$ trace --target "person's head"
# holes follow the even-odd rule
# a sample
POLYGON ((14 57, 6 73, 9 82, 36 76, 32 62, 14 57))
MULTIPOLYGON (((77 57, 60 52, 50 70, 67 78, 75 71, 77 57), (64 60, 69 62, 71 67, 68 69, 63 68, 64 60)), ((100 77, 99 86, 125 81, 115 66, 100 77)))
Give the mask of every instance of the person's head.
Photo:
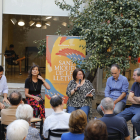
POLYGON ((81 79, 81 80, 85 79, 85 75, 82 69, 76 68, 73 72, 73 78, 75 81, 81 79))
POLYGON ((70 116, 69 123, 69 129, 71 133, 83 133, 85 128, 87 124, 87 116, 85 112, 83 110, 79 109, 74 111, 73 111, 70 116))
POLYGON ((16 120, 14 121, 8 125, 7 130, 7 139, 10 140, 25 140, 26 136, 27 136, 29 127, 29 123, 27 121, 23 120, 16 120))
POLYGON ((12 44, 10 44, 9 49, 12 50, 14 49, 14 45, 12 44))
POLYGON ((2 78, 3 72, 4 70, 2 66, 0 64, 0 80, 2 78))
POLYGON ((41 74, 41 73, 40 69, 38 65, 34 65, 30 68, 29 72, 28 77, 31 81, 32 76, 42 75, 41 74))
POLYGON ((138 68, 134 70, 133 77, 135 81, 136 82, 140 83, 140 68, 138 68))
POLYGON ((10 100, 11 105, 20 105, 18 104, 22 103, 22 97, 21 93, 17 91, 12 91, 14 92, 10 93, 9 98, 9 102, 10 100))
POLYGON ((113 99, 109 97, 107 97, 101 100, 101 108, 104 113, 107 111, 111 111, 113 114, 114 107, 115 107, 113 99))
POLYGON ((64 103, 64 102, 61 96, 57 95, 55 95, 51 97, 50 102, 51 105, 54 110, 56 110, 54 109, 59 107, 61 109, 63 109, 64 103))
POLYGON ((115 64, 114 63, 111 67, 111 73, 114 79, 117 80, 119 76, 120 72, 120 70, 119 65, 115 64))
POLYGON ((31 118, 33 118, 33 109, 30 105, 26 104, 20 104, 17 108, 16 113, 16 117, 17 119, 21 119, 25 120, 30 123, 31 118))
POLYGON ((108 138, 107 128, 105 123, 99 120, 93 120, 89 121, 89 122, 86 127, 85 130, 84 134, 85 136, 84 140, 107 140, 108 138))

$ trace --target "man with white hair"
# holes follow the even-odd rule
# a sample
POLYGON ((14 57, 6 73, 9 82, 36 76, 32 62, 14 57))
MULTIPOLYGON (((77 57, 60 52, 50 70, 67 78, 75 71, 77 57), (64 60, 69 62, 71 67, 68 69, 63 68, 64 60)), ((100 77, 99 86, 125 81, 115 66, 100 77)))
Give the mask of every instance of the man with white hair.
POLYGON ((102 121, 106 124, 107 128, 107 130, 108 134, 115 133, 121 133, 122 139, 129 140, 130 140, 130 137, 126 122, 124 118, 122 117, 118 117, 114 115, 116 114, 113 114, 114 107, 115 107, 113 99, 109 97, 105 97, 107 98, 102 99, 101 104, 101 108, 104 114, 105 115, 101 118, 99 119, 102 121))
POLYGON ((27 136, 28 132, 29 125, 27 121, 23 120, 16 120, 14 121, 8 125, 7 130, 7 139, 10 140, 25 140, 26 136, 27 136))
POLYGON ((17 108, 16 113, 16 117, 17 119, 21 119, 26 120, 29 124, 30 125, 29 128, 28 133, 26 139, 27 140, 41 140, 39 131, 35 128, 31 127, 31 118, 33 118, 33 109, 30 105, 26 104, 20 104, 17 108))
MULTIPOLYGON (((68 126, 69 122, 70 114, 63 111, 64 103, 64 102, 61 96, 57 95, 55 95, 50 99, 50 103, 54 111, 52 114, 45 119, 43 129, 43 134, 45 138, 48 138, 48 132, 49 130, 60 129, 67 129, 69 128, 69 124, 68 126)), ((58 139, 56 140, 61 140, 61 138, 59 139, 60 138, 55 138, 55 140, 58 139)), ((54 137, 50 137, 50 140, 54 139, 54 137)))

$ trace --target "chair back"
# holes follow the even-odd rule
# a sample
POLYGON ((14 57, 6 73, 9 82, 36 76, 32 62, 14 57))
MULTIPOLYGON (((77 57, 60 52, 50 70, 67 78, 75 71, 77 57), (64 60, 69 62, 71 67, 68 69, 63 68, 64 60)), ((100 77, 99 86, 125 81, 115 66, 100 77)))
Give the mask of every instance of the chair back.
POLYGON ((49 130, 48 140, 50 140, 50 136, 52 136, 56 138, 61 138, 61 135, 64 133, 69 132, 69 129, 56 129, 52 130, 49 130))
POLYGON ((6 134, 6 128, 8 125, 1 124, 1 140, 5 140, 6 134))
POLYGON ((119 131, 118 133, 108 133, 108 140, 124 140, 122 137, 122 135, 119 131))

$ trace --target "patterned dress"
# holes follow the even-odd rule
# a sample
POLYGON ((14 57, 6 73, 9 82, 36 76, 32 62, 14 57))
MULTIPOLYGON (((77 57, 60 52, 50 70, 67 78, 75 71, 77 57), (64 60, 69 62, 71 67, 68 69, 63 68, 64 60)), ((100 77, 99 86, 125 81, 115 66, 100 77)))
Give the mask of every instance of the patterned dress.
POLYGON ((66 93, 69 98, 67 102, 67 106, 79 107, 88 106, 90 107, 90 112, 89 117, 91 117, 92 111, 92 100, 94 99, 94 95, 95 95, 93 91, 92 93, 93 97, 86 97, 86 94, 92 90, 93 88, 93 87, 90 81, 89 80, 85 80, 85 83, 80 87, 78 91, 76 91, 72 96, 71 93, 71 89, 72 91, 75 87, 76 89, 77 84, 75 80, 71 80, 68 85, 66 93))
POLYGON ((37 83, 33 83, 35 82, 29 80, 29 78, 27 78, 25 82, 25 88, 29 89, 29 93, 30 95, 40 97, 41 99, 42 100, 38 101, 33 98, 26 97, 27 104, 31 105, 32 106, 34 110, 33 112, 33 116, 37 118, 39 116, 41 118, 45 118, 45 114, 44 103, 43 98, 41 96, 41 87, 43 83, 39 78, 37 83))

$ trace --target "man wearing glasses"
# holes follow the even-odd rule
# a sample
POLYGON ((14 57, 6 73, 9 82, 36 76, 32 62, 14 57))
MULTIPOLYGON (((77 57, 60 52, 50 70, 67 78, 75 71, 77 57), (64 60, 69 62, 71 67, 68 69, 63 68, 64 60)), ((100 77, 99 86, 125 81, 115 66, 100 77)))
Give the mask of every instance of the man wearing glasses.
MULTIPOLYGON (((111 67, 111 72, 112 76, 107 79, 105 91, 105 97, 109 97, 113 99, 114 101, 115 106, 114 110, 114 114, 119 114, 125 106, 126 105, 126 101, 127 97, 126 96, 128 93, 128 89, 129 85, 128 81, 126 77, 120 74, 120 69, 118 65, 117 64, 113 64, 111 67)), ((100 104, 97 108, 98 113, 103 116, 104 115, 101 109, 101 105, 100 104)))

